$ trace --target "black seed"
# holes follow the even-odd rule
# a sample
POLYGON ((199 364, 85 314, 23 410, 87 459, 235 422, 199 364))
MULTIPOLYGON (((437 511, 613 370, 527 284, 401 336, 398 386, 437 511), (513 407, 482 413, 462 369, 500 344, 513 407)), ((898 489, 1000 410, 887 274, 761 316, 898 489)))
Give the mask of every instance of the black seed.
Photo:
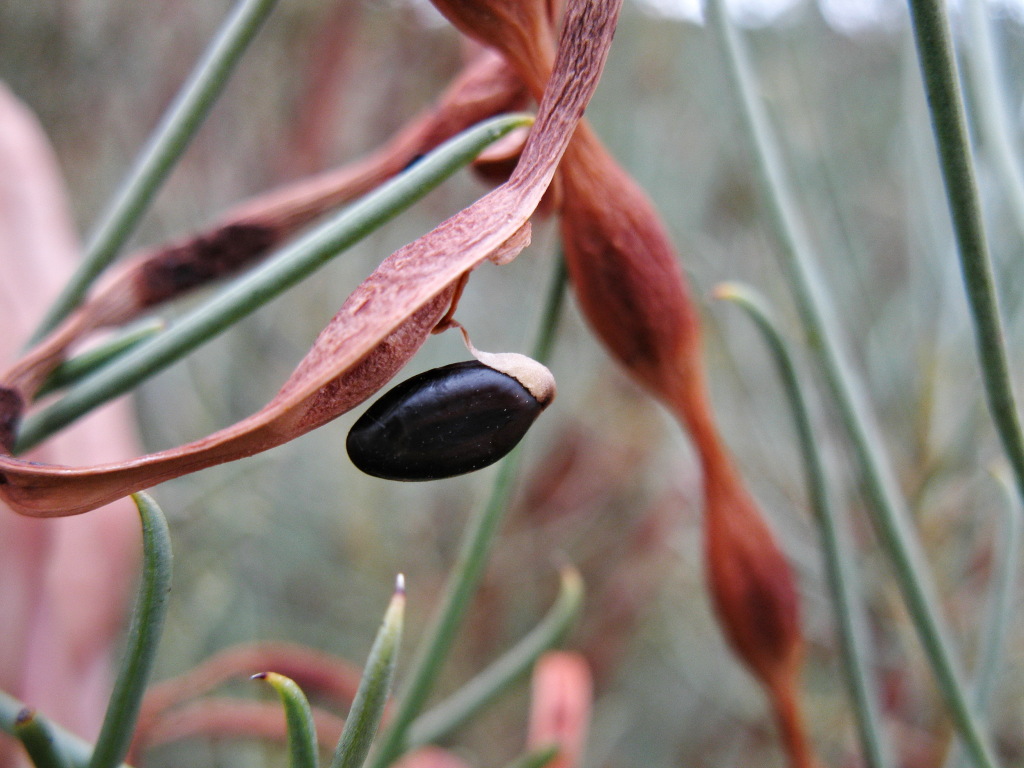
POLYGON ((347 449, 352 462, 365 473, 390 480, 417 481, 452 477, 488 466, 508 454, 522 438, 543 407, 517 380, 477 361, 466 361, 427 371, 394 387, 373 404, 355 423, 347 437, 347 449))

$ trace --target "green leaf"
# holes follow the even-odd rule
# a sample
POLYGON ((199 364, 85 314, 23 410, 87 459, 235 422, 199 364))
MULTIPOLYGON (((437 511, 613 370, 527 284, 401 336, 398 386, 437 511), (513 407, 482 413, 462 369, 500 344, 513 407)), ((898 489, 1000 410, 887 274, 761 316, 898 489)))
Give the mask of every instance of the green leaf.
POLYGON ((290 768, 318 768, 318 747, 315 727, 309 702, 299 686, 291 678, 272 672, 265 672, 252 676, 253 680, 264 680, 274 687, 278 693, 285 710, 290 758, 289 762, 290 768))
POLYGON ((365 760, 380 723, 392 684, 402 632, 405 601, 404 576, 398 575, 395 592, 390 602, 366 663, 361 681, 348 716, 332 762, 332 768, 360 768, 365 760))
POLYGON ((117 678, 100 733, 88 768, 114 768, 122 762, 127 754, 143 697, 151 672, 166 612, 170 586, 172 557, 168 527, 162 511, 146 493, 137 493, 132 496, 138 509, 142 523, 143 555, 142 581, 128 637, 126 654, 117 678))

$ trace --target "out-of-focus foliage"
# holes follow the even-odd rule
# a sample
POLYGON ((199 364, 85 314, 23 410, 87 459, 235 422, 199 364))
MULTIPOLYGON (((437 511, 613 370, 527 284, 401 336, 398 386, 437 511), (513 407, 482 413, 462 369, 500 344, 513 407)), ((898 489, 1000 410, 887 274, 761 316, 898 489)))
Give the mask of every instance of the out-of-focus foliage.
MULTIPOLYGON (((759 72, 843 325, 865 377, 956 627, 969 650, 982 608, 999 496, 986 482, 985 469, 998 455, 980 392, 917 70, 903 19, 850 37, 828 27, 817 8, 802 4, 752 35, 759 72)), ((450 669, 448 691, 527 631, 550 603, 562 559, 580 564, 589 597, 575 641, 595 666, 597 700, 590 749, 591 765, 774 764, 779 760, 760 692, 729 655, 711 617, 702 583, 699 478, 679 470, 690 450, 666 418, 603 354, 572 308, 565 316, 551 366, 559 382, 559 399, 530 434, 515 508, 450 669)), ((356 412, 293 444, 165 485, 154 492, 170 516, 176 551, 175 589, 158 671, 175 675, 231 642, 286 638, 361 660, 396 571, 409 578, 407 644, 415 642, 450 566, 466 512, 484 499, 493 470, 432 484, 395 484, 362 476, 349 464, 342 445, 356 412)), ((372 149, 438 93, 461 61, 457 34, 417 4, 308 1, 281 3, 149 216, 135 244, 149 244, 199 227, 231 202, 372 149)), ((763 225, 758 191, 714 40, 704 29, 627 5, 605 75, 587 116, 621 161, 648 189, 670 226, 699 295, 723 279, 757 284, 791 320, 790 305, 763 225)), ((78 220, 87 228, 225 10, 227 3, 37 2, 0 3, 0 76, 39 113, 63 162, 78 220)), ((464 174, 309 281, 145 387, 136 401, 146 447, 154 450, 198 437, 253 412, 268 400, 351 289, 383 257, 477 197, 485 187, 464 174)), ((815 739, 826 762, 836 765, 852 748, 853 733, 834 655, 837 651, 790 425, 767 355, 749 326, 734 311, 704 305, 715 404, 727 438, 801 573, 810 656, 805 682, 815 739)), ((908 751, 941 731, 918 649, 862 516, 855 515, 889 718, 908 751)), ((507 268, 483 267, 473 278, 457 314, 482 349, 526 351, 558 246, 554 228, 539 224, 531 248, 507 268)), ((1021 342, 1021 243, 992 185, 981 153, 982 180, 1015 350, 1021 342)), ((518 752, 526 689, 471 725, 460 740, 470 761, 487 766, 518 752)), ((153 752, 151 765, 250 764, 266 747, 184 744, 153 752)), ((996 27, 1015 118, 1024 95, 1024 32, 1005 17, 996 27)), ((1014 639, 994 710, 1010 724, 1021 720, 1020 639, 1014 639)), ((855 513, 860 502, 826 406, 819 435, 845 487, 841 507, 855 513)), ((430 340, 408 373, 465 358, 460 339, 449 333, 430 340)), ((1024 751, 1024 742, 1005 729, 1003 748, 1024 751)))

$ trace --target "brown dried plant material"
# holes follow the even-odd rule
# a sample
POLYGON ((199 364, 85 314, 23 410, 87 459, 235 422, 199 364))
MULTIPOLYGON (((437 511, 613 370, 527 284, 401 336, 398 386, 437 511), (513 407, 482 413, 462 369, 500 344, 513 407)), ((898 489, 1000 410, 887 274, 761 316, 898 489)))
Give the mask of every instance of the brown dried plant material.
MULTIPOLYGON (((708 581, 719 620, 734 650, 763 684, 771 701, 791 764, 796 768, 813 765, 798 704, 799 677, 803 643, 794 576, 760 511, 749 495, 718 432, 708 398, 702 362, 699 317, 668 233, 649 198, 603 147, 586 122, 581 122, 559 169, 563 242, 567 267, 577 300, 591 327, 630 374, 675 413, 689 431, 700 456, 704 479, 708 581)), ((542 0, 511 3, 504 0, 433 0, 461 30, 500 50, 535 93, 548 67, 543 43, 523 44, 522 39, 540 29, 551 37, 550 10, 542 0)))
POLYGON ((798 703, 803 641, 794 575, 761 513, 746 490, 717 429, 707 393, 703 367, 699 318, 665 227, 645 194, 606 152, 584 123, 568 151, 561 172, 564 194, 561 219, 567 268, 579 303, 591 326, 616 358, 643 385, 672 410, 688 430, 700 456, 704 479, 706 564, 713 601, 720 623, 734 650, 766 688, 792 765, 799 768, 813 765, 798 703))
POLYGON ((799 677, 803 643, 795 581, 788 563, 757 506, 747 492, 718 431, 707 394, 703 366, 699 317, 664 225, 646 195, 611 158, 584 123, 579 130, 562 166, 563 199, 562 224, 566 262, 575 294, 591 326, 612 353, 636 379, 675 413, 689 432, 700 456, 704 479, 706 566, 714 605, 724 631, 737 654, 766 687, 793 767, 813 765, 798 705, 799 677))
POLYGON ((431 0, 432 4, 462 32, 473 39, 502 53, 535 96, 539 98, 549 80, 554 59, 553 10, 548 0, 431 0))
POLYGON ((512 241, 522 245, 529 218, 543 196, 601 75, 622 0, 573 0, 568 9, 552 78, 540 103, 537 119, 515 172, 507 182, 390 257, 353 292, 282 389, 259 413, 206 438, 180 447, 115 464, 78 468, 37 465, 8 456, 0 457, 0 495, 15 511, 32 516, 55 516, 83 513, 109 500, 200 469, 257 453, 288 441, 336 417, 376 391, 412 356, 448 307, 454 282, 512 241))
POLYGON ((449 138, 489 117, 522 108, 527 100, 524 86, 497 53, 480 51, 456 78, 434 106, 417 117, 393 139, 363 159, 273 191, 233 207, 205 232, 142 252, 124 261, 81 307, 0 377, 0 445, 12 445, 18 419, 51 371, 64 359, 70 347, 93 331, 104 327, 123 325, 160 304, 196 288, 251 267, 299 229, 327 211, 367 193, 449 138))
POLYGON ((805 731, 800 705, 799 685, 803 653, 803 638, 800 626, 799 599, 791 569, 761 513, 744 487, 727 456, 714 458, 711 452, 721 449, 709 440, 705 452, 706 539, 705 544, 707 573, 714 607, 730 644, 764 686, 769 695, 785 749, 792 765, 801 768, 814 766, 815 762, 805 731))
POLYGON ((574 768, 581 765, 589 727, 593 697, 591 675, 585 659, 577 653, 554 651, 543 655, 536 664, 533 672, 527 746, 531 749, 538 749, 553 745, 559 747, 556 756, 546 764, 546 768, 574 768))

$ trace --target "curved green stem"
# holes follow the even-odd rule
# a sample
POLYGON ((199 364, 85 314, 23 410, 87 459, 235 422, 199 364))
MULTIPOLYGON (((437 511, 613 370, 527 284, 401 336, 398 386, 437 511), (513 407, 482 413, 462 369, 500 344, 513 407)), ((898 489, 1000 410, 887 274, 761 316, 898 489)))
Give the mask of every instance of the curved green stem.
POLYGON ((15 451, 23 452, 99 405, 126 392, 290 288, 334 257, 366 236, 403 211, 472 160, 487 146, 516 128, 533 122, 529 115, 508 115, 483 122, 435 149, 414 166, 284 248, 181 319, 166 331, 128 351, 93 376, 73 388, 59 401, 26 419, 18 438, 15 451))
POLYGON ((931 573, 894 475, 880 433, 859 380, 849 360, 807 236, 801 224, 780 153, 763 104, 757 96, 756 83, 745 46, 725 13, 722 0, 709 0, 708 11, 709 22, 719 39, 740 104, 744 127, 751 142, 766 193, 765 197, 780 245, 781 262, 808 337, 856 453, 870 501, 868 510, 880 541, 892 565, 902 595, 954 725, 966 741, 972 758, 980 766, 991 768, 997 764, 989 740, 968 703, 960 667, 931 573))
POLYGON ((310 705, 307 698, 299 686, 291 679, 274 671, 255 674, 252 679, 266 681, 276 690, 284 708, 288 738, 289 762, 290 768, 318 768, 318 746, 315 726, 310 705))
POLYGON ((78 305, 96 278, 117 256, 160 187, 167 178, 205 118, 244 52, 277 0, 239 0, 139 154, 122 185, 89 238, 81 265, 48 312, 31 340, 36 343, 78 305))
POLYGON ((146 493, 132 495, 142 520, 143 556, 142 581, 128 636, 126 655, 116 680, 106 714, 88 768, 114 768, 122 762, 127 754, 145 690, 150 676, 166 613, 170 587, 172 558, 169 531, 162 511, 146 493))
POLYGON ((70 768, 70 764, 64 755, 50 723, 42 715, 27 707, 18 716, 15 721, 15 733, 21 741, 35 768, 70 768))
MULTIPOLYGON (((74 735, 55 724, 51 723, 49 728, 58 748, 74 768, 87 768, 93 747, 78 736, 74 735)), ((0 690, 0 730, 12 736, 17 736, 16 726, 18 718, 27 707, 24 703, 0 690)))
POLYGON ((876 768, 892 765, 892 751, 886 739, 879 704, 879 695, 873 678, 868 626, 860 590, 860 583, 846 534, 832 504, 823 460, 818 449, 808 406, 791 354, 765 301, 749 287, 731 283, 717 286, 715 297, 733 301, 745 311, 761 331, 774 360, 790 406, 799 442, 811 506, 818 524, 826 573, 839 631, 842 664, 867 765, 876 768))
POLYGON ((576 569, 568 568, 563 571, 558 598, 542 621, 511 649, 464 685, 453 695, 416 719, 410 726, 403 751, 414 749, 422 745, 435 742, 461 725, 493 700, 517 680, 528 673, 540 656, 559 642, 569 630, 579 613, 583 596, 583 583, 576 569))

